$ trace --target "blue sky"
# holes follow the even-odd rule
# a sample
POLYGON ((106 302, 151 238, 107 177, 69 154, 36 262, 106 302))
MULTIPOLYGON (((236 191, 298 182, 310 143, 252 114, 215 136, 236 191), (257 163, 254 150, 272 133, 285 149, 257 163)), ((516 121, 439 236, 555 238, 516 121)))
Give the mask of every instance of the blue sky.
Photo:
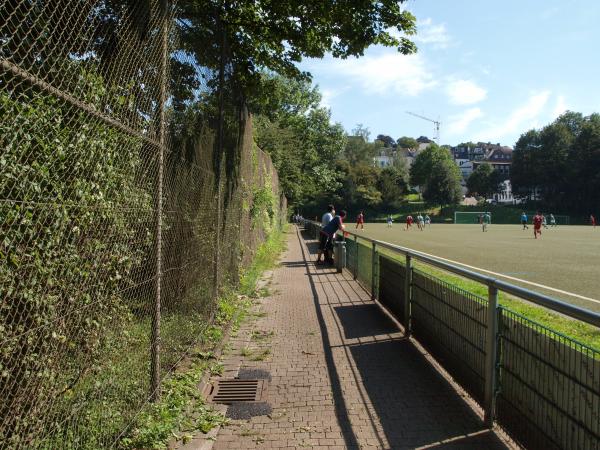
POLYGON ((524 131, 545 125, 567 109, 585 113, 600 112, 600 0, 509 0, 501 1, 451 0, 410 0, 403 5, 417 17, 419 34, 414 38, 419 48, 417 55, 403 56, 393 48, 371 47, 361 59, 338 60, 328 57, 321 60, 305 60, 300 67, 311 72, 323 95, 323 104, 331 108, 333 121, 340 122, 348 132, 359 122, 369 127, 372 137, 382 133, 393 137, 433 135, 433 124, 406 114, 410 111, 441 121, 441 143, 454 145, 464 141, 488 141, 512 146, 524 131))

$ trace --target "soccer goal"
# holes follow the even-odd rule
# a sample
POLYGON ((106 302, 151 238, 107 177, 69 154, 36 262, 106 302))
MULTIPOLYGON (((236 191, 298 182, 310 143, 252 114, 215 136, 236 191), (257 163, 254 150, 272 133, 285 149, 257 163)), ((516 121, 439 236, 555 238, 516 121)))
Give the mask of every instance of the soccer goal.
MULTIPOLYGON (((455 211, 454 216, 454 224, 480 224, 480 217, 487 213, 483 211, 479 212, 473 212, 455 211)), ((488 212, 491 219, 492 214, 488 212)))
MULTIPOLYGON (((566 215, 554 215, 556 222, 557 225, 570 225, 570 216, 566 215)), ((549 215, 546 216, 548 224, 550 224, 550 222, 549 215)))

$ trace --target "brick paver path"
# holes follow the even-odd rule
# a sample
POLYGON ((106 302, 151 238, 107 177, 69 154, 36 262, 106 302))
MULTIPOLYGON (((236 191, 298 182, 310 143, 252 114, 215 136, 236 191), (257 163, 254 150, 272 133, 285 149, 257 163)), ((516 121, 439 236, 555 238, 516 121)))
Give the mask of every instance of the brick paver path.
POLYGON ((340 276, 332 269, 314 266, 314 241, 304 241, 299 230, 294 229, 289 233, 288 246, 280 266, 272 274, 271 295, 263 299, 254 312, 254 320, 247 321, 234 341, 225 362, 227 376, 235 375, 239 366, 244 370, 261 369, 270 372, 271 380, 268 389, 268 401, 274 409, 270 415, 235 421, 221 429, 215 444, 216 449, 273 448, 323 448, 332 449, 355 448, 465 448, 493 450, 507 447, 495 434, 484 429, 479 418, 444 377, 439 374, 410 340, 406 340, 396 326, 369 298, 366 292, 346 274, 340 276))

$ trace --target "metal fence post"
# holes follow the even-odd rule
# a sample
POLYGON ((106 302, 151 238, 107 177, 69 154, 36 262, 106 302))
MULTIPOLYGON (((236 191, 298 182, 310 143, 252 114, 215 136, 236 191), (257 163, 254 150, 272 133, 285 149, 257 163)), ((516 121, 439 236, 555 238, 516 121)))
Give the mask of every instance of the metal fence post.
POLYGON ((358 275, 358 260, 359 262, 358 253, 358 238, 355 234, 354 237, 354 264, 353 279, 356 280, 358 275))
POLYGON ((159 131, 158 166, 156 198, 157 196, 155 241, 156 251, 156 275, 155 292, 151 334, 150 365, 150 401, 156 401, 160 398, 161 392, 160 365, 160 341, 161 295, 163 274, 162 269, 162 236, 163 202, 164 164, 164 153, 166 142, 166 103, 168 48, 168 31, 169 27, 168 0, 163 0, 162 4, 163 10, 163 18, 161 68, 159 131))
POLYGON ((377 296, 376 293, 376 268, 377 254, 376 243, 374 240, 372 243, 372 271, 371 276, 372 280, 371 285, 371 300, 375 300, 377 296))
POLYGON ((493 424, 495 409, 496 368, 497 354, 497 341, 498 319, 497 302, 498 304, 498 289, 493 285, 488 285, 488 298, 487 321, 486 339, 485 346, 486 350, 485 357, 485 378, 484 401, 484 424, 491 428, 493 424))
POLYGON ((338 273, 342 273, 345 266, 345 261, 346 257, 345 252, 345 242, 343 241, 336 241, 335 250, 335 258, 336 268, 338 273))
POLYGON ((411 291, 412 279, 412 257, 410 253, 406 253, 406 271, 405 275, 404 298, 404 322, 405 334, 407 337, 410 336, 411 331, 410 326, 410 306, 412 290, 411 291))

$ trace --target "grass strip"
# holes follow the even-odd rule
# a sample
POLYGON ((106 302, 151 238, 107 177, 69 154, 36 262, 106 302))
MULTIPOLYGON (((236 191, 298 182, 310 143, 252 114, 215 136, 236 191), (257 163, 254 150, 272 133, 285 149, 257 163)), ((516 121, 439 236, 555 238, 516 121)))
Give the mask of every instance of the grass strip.
MULTIPOLYGON (((279 255, 285 247, 286 230, 272 233, 266 241, 260 245, 251 265, 241 274, 239 287, 235 289, 231 287, 223 289, 214 323, 203 331, 197 341, 206 343, 202 349, 196 349, 183 364, 185 369, 177 371, 162 381, 162 397, 157 403, 149 405, 139 416, 129 435, 120 440, 119 447, 123 449, 166 449, 170 440, 175 439, 186 443, 198 432, 206 433, 216 426, 225 422, 225 418, 205 403, 198 386, 205 372, 218 373, 223 367, 215 358, 212 351, 223 338, 225 331, 229 326, 234 333, 246 316, 252 303, 248 298, 256 292, 256 285, 263 272, 275 266, 279 255)), ((269 355, 264 352, 258 356, 264 359, 269 355)))
MULTIPOLYGON (((500 291, 498 298, 499 304, 508 309, 552 330, 591 348, 600 352, 600 329, 581 321, 567 317, 540 306, 532 304, 526 301, 509 295, 500 291)), ((415 262, 414 267, 427 274, 487 300, 488 290, 486 285, 441 270, 420 262, 415 262)), ((380 253, 403 264, 404 256, 388 250, 380 250, 380 253)))

